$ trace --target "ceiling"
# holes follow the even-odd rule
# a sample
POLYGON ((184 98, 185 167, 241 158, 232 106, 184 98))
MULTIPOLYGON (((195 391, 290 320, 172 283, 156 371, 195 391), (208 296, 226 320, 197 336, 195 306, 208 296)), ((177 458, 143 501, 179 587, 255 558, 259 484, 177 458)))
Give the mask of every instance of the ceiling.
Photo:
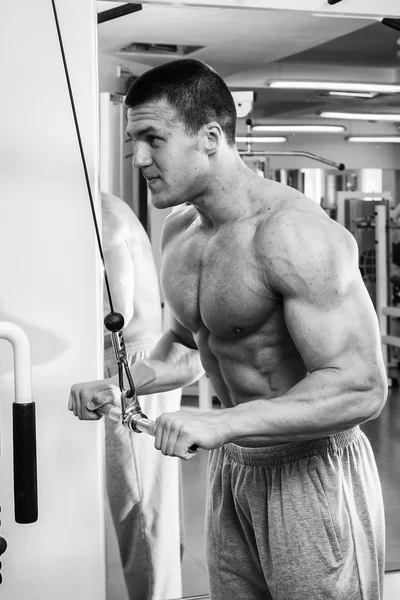
MULTIPOLYGON (((248 10, 221 8, 198 8, 175 5, 169 6, 143 4, 140 11, 99 24, 99 52, 129 61, 129 70, 138 75, 149 68, 180 57, 143 53, 120 52, 122 48, 134 42, 156 44, 192 45, 202 47, 186 56, 201 60, 215 68, 223 77, 232 90, 255 90, 256 99, 250 116, 254 123, 281 122, 322 122, 318 115, 321 110, 353 112, 400 112, 400 94, 381 94, 371 99, 331 98, 321 91, 283 90, 269 89, 266 85, 267 80, 276 78, 383 83, 395 83, 400 81, 400 32, 386 26, 376 20, 361 18, 329 18, 296 11, 248 10)), ((375 125, 375 133, 398 133, 398 124, 380 123, 375 125)), ((98 0, 98 10, 103 11, 125 4, 98 0)))

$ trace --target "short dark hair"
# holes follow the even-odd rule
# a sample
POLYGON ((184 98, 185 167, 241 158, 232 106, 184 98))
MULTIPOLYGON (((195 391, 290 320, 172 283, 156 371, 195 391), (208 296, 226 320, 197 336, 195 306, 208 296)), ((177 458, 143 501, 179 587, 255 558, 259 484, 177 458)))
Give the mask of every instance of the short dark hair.
POLYGON ((211 67, 200 61, 192 59, 180 59, 153 68, 146 72, 136 79, 130 87, 125 98, 125 106, 133 108, 150 101, 165 100, 175 109, 181 121, 185 124, 186 132, 190 135, 196 134, 204 124, 217 120, 225 135, 229 145, 235 145, 236 127, 236 108, 232 95, 223 79, 211 67))

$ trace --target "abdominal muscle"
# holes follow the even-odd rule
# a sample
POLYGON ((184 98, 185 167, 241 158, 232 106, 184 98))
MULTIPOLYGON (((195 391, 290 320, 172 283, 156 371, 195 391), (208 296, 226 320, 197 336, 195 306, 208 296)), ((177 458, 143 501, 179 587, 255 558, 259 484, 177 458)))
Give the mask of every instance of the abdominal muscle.
MULTIPOLYGON (((203 327, 195 336, 203 366, 209 377, 215 392, 223 407, 228 408, 254 400, 267 400, 278 398, 283 395, 307 375, 307 371, 299 354, 292 341, 287 339, 271 345, 259 332, 241 339, 229 340, 218 337, 203 327)), ((259 442, 253 444, 250 440, 238 445, 251 446, 260 446, 259 442)))

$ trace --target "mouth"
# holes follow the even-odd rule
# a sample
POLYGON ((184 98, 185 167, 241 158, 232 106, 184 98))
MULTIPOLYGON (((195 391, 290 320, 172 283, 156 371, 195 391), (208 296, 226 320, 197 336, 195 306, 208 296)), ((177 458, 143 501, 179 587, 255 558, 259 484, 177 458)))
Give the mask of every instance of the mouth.
POLYGON ((145 174, 142 170, 143 177, 149 182, 153 180, 158 178, 158 176, 151 176, 146 173, 145 174))

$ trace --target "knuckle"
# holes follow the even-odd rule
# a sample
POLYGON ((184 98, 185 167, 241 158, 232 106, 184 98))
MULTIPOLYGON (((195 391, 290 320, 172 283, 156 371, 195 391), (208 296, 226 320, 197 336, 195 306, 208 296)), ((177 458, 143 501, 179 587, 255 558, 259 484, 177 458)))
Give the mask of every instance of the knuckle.
POLYGON ((163 414, 159 416, 156 420, 157 425, 164 427, 167 425, 168 421, 168 417, 167 413, 163 413, 163 414))
POLYGON ((181 421, 176 420, 172 420, 171 423, 170 427, 171 429, 174 433, 177 432, 181 431, 182 426, 180 422, 181 421))
POLYGON ((185 439, 190 438, 192 431, 191 433, 191 428, 186 424, 184 425, 183 425, 180 431, 180 436, 185 439))

